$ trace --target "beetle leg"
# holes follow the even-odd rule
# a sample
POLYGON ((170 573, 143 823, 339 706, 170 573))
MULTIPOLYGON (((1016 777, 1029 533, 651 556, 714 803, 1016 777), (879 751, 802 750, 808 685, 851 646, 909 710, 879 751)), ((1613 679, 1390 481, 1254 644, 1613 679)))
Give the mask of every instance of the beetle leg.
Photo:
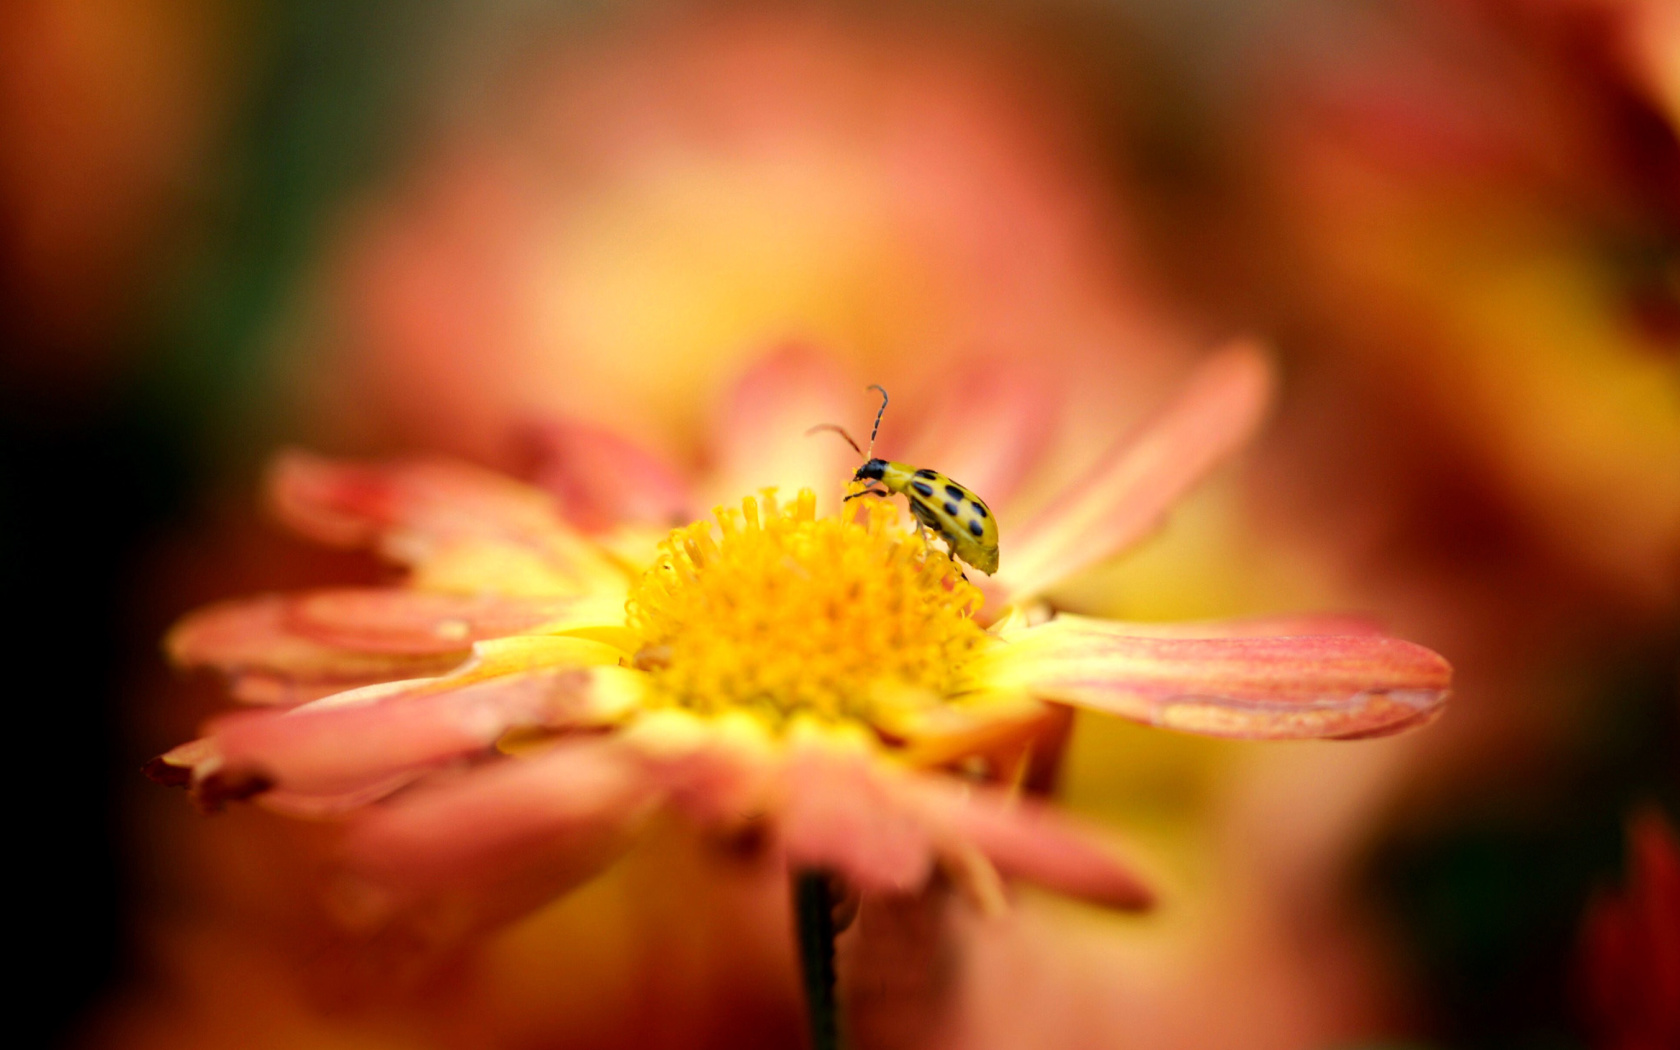
POLYGON ((966 583, 968 579, 965 573, 961 568, 954 551, 954 545, 947 539, 948 549, 948 556, 951 562, 959 565, 959 574, 966 583))
POLYGON ((886 491, 870 488, 847 496, 843 498, 843 503, 853 499, 868 495, 883 497, 891 495, 886 491))

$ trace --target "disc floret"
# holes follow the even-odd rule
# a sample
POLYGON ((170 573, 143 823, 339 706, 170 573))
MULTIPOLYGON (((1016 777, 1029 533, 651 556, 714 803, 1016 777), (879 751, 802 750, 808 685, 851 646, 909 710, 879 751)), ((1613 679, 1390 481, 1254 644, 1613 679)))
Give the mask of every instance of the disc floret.
POLYGON ((803 489, 791 504, 781 503, 771 489, 743 500, 740 509, 717 507, 714 521, 702 521, 674 530, 661 544, 659 558, 635 586, 627 603, 629 624, 642 638, 636 664, 651 674, 650 702, 710 714, 746 709, 778 727, 796 715, 880 725, 889 706, 952 696, 966 689, 965 667, 988 637, 972 617, 983 598, 952 562, 927 548, 920 536, 901 527, 895 506, 875 502, 856 520, 851 517, 817 517, 815 495, 803 489))

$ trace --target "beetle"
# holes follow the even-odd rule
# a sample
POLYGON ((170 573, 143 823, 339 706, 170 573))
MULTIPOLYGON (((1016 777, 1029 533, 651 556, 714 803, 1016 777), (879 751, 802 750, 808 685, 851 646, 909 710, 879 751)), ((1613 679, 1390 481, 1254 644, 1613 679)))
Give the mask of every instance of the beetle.
POLYGON ((972 491, 938 471, 874 457, 873 448, 889 399, 885 388, 873 383, 868 389, 878 391, 882 398, 870 437, 869 452, 865 452, 840 425, 821 424, 810 429, 807 434, 829 429, 841 435, 866 461, 855 471, 852 480, 869 487, 845 497, 846 501, 868 495, 887 497, 893 494, 905 495, 919 528, 929 529, 945 540, 950 558, 960 559, 988 576, 996 572, 999 562, 999 542, 996 521, 988 505, 972 491))

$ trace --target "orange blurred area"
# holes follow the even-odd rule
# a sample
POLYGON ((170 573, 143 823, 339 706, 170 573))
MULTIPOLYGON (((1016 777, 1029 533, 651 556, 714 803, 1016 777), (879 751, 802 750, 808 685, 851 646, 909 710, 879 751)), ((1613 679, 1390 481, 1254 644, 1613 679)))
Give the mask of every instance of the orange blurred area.
POLYGON ((285 444, 356 457, 443 453, 543 482, 542 441, 608 429, 691 470, 715 468, 736 382, 773 350, 832 358, 835 418, 792 418, 765 460, 805 456, 805 427, 833 422, 865 437, 881 383, 893 393, 880 444, 889 456, 927 455, 907 437, 956 403, 1018 405, 1034 451, 1051 453, 1017 498, 1037 508, 1141 422, 1222 339, 1252 333, 1277 357, 1280 396, 1258 441, 1201 486, 1145 545, 1048 594, 1054 608, 1134 621, 1333 611, 1366 615, 1452 661, 1455 694, 1441 722, 1393 740, 1271 744, 1201 739, 1080 713, 1057 794, 1073 812, 1138 845, 1163 904, 1144 918, 1012 889, 1005 914, 981 914, 938 892, 910 907, 865 901, 876 939, 840 936, 858 1047, 1613 1047, 1615 996, 1579 1002, 1583 925, 1596 887, 1625 884, 1627 822, 1680 815, 1680 11, 1662 0, 1293 0, 814 3, 17 0, 0 11, 3 557, 21 614, 22 736, 43 803, 25 807, 34 971, 28 1037, 41 1046, 650 1047, 805 1045, 786 879, 763 851, 668 820, 584 887, 484 937, 449 922, 378 939, 345 932, 329 822, 290 822, 248 805, 208 819, 137 772, 224 706, 217 683, 169 671, 157 640, 188 609, 236 595, 391 579, 370 555, 316 550, 276 528, 259 502, 263 464, 285 444))

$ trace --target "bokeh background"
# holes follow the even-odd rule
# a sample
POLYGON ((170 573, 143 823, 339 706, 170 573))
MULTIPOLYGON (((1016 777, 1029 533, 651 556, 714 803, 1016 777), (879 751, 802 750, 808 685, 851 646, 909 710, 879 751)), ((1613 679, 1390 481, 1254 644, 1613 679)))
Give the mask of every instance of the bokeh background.
POLYGON ((1596 1007, 1582 925, 1590 902, 1625 878, 1628 821, 1680 814, 1680 11, 1668 0, 1018 0, 721 4, 544 0, 14 0, 0 7, 1 556, 12 613, 13 747, 23 755, 13 896, 29 973, 14 1023, 32 1046, 797 1046, 799 1005, 783 953, 739 937, 730 917, 765 907, 751 879, 672 828, 593 885, 484 943, 379 960, 333 950, 311 883, 323 834, 240 811, 207 822, 137 772, 218 704, 212 684, 170 675, 156 642, 194 604, 258 589, 376 578, 371 562, 309 550, 265 523, 256 495, 265 458, 285 442, 354 455, 436 450, 527 472, 529 428, 563 417, 610 425, 689 463, 704 461, 707 422, 743 367, 789 343, 833 353, 851 381, 888 383, 908 414, 932 385, 1000 374, 1068 405, 1046 437, 1076 462, 1165 396, 1201 351, 1234 332, 1263 334, 1282 361, 1283 397, 1260 443, 1184 505, 1163 535, 1057 599, 1068 608, 1162 619, 1323 608, 1367 611, 1454 661, 1458 685, 1448 717, 1413 737, 1347 745, 1215 743, 1082 718, 1062 791, 1067 805, 1142 844, 1169 888, 1169 907, 1140 921, 1028 896, 1010 923, 966 930, 960 951, 974 1046, 1657 1047, 1596 1007))

